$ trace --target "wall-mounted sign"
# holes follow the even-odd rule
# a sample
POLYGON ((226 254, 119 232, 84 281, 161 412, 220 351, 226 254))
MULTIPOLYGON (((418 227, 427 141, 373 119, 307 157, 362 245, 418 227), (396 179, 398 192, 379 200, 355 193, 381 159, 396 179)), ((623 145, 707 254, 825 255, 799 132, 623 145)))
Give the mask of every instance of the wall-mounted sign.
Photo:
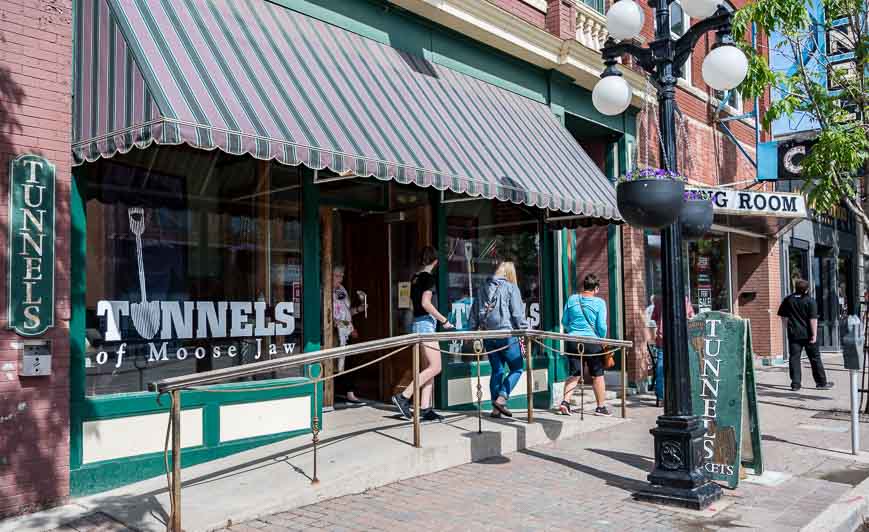
POLYGON ((55 192, 56 171, 54 165, 42 157, 31 155, 21 155, 11 162, 9 178, 8 267, 8 326, 22 336, 38 336, 54 325, 55 192))
POLYGON ((772 216, 786 218, 807 218, 807 211, 804 197, 798 194, 775 192, 759 192, 743 190, 699 188, 688 189, 708 194, 713 203, 713 209, 716 214, 730 214, 752 216, 772 216))
POLYGON ((729 487, 735 488, 739 480, 739 465, 752 465, 756 474, 762 473, 762 461, 749 322, 727 313, 713 311, 700 314, 689 321, 688 328, 693 413, 701 417, 704 423, 703 450, 704 468, 709 478, 726 482, 729 487), (745 460, 742 441, 743 433, 743 417, 747 412, 751 434, 751 447, 745 454, 751 457, 751 461, 745 460))

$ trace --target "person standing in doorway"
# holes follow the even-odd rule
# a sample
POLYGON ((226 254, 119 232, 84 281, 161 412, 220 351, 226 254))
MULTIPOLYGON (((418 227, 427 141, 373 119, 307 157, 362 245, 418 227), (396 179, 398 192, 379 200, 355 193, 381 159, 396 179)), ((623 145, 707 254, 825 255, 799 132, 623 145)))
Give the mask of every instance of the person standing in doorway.
MULTIPOLYGON (((345 270, 343 266, 337 264, 333 269, 333 321, 338 334, 339 346, 346 346, 351 338, 358 339, 358 333, 353 324, 353 316, 365 311, 364 306, 356 307, 351 307, 351 298, 349 292, 343 285, 345 270)), ((347 404, 360 406, 366 404, 355 395, 353 377, 345 377, 348 387, 345 397, 347 404)), ((345 357, 340 357, 338 361, 338 373, 344 371, 345 365, 345 357)))
MULTIPOLYGON (((420 251, 419 262, 420 270, 411 278, 411 300, 413 313, 412 332, 423 334, 436 332, 438 322, 445 329, 452 329, 453 325, 439 312, 434 303, 437 299, 436 294, 436 279, 433 273, 438 263, 437 252, 432 246, 426 246, 420 251)), ((421 419, 427 421, 443 421, 443 417, 434 411, 432 404, 434 378, 441 373, 441 357, 438 342, 424 342, 421 347, 427 365, 419 374, 421 419)), ((393 396, 392 401, 404 418, 410 419, 412 415, 411 404, 413 389, 412 384, 402 392, 393 396)))
MULTIPOLYGON (((525 315, 525 307, 518 284, 514 262, 503 261, 498 266, 493 276, 488 278, 480 289, 472 307, 470 318, 470 330, 494 330, 528 329, 528 322, 525 315)), ((496 418, 503 416, 512 417, 512 413, 507 406, 510 394, 522 375, 523 367, 522 345, 519 339, 515 337, 483 340, 491 366, 490 389, 493 409, 491 415, 496 418), (510 369, 505 376, 504 365, 510 369)))
MULTIPOLYGON (((589 274, 583 279, 583 292, 569 296, 563 312, 562 323, 567 334, 578 336, 605 338, 607 333, 607 314, 605 301, 598 296, 600 283, 597 275, 589 274)), ((582 353, 593 356, 584 357, 588 371, 592 378, 592 386, 597 405, 594 414, 600 416, 613 416, 605 403, 605 384, 604 373, 603 348, 600 344, 584 343, 582 353)), ((574 390, 583 374, 582 358, 571 356, 569 360, 571 375, 565 382, 564 395, 559 410, 562 415, 571 415, 570 399, 574 390)), ((579 355, 579 342, 568 342, 567 351, 579 355)))
POLYGON ((817 303, 809 294, 809 282, 803 279, 799 279, 794 283, 795 292, 785 298, 778 309, 778 314, 785 322, 787 328, 790 378, 792 391, 799 391, 801 387, 801 359, 804 349, 810 363, 815 384, 818 389, 827 390, 833 387, 834 383, 828 381, 821 357, 817 345, 818 312, 817 303))

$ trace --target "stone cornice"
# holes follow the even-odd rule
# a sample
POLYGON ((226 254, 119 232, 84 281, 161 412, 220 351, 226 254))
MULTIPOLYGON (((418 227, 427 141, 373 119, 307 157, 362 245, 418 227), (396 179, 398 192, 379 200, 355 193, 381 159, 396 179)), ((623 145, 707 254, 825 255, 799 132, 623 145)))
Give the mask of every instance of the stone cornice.
MULTIPOLYGON (((395 5, 445 26, 525 61, 547 70, 557 70, 570 77, 580 86, 592 91, 604 67, 599 51, 591 49, 575 40, 563 40, 529 23, 501 8, 484 0, 389 0, 395 5)), ((634 72, 624 71, 625 78, 633 88, 633 105, 640 106, 645 88, 644 77, 634 72)))

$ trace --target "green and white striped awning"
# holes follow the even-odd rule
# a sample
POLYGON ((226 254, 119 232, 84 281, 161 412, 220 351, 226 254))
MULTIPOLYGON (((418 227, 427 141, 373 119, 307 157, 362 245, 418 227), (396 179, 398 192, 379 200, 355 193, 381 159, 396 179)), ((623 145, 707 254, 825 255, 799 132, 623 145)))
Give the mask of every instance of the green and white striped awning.
POLYGON ((546 105, 264 0, 79 0, 75 13, 77 62, 73 153, 79 163, 155 144, 181 144, 320 169, 449 190, 597 218, 619 220, 613 186, 546 105))

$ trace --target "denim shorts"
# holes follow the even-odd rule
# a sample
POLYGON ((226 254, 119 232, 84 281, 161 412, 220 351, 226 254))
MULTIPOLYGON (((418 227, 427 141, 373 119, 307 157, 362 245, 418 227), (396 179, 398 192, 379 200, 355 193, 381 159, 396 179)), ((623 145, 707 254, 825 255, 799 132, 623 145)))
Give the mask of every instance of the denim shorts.
POLYGON ((412 323, 411 332, 414 333, 436 333, 437 324, 436 320, 430 315, 416 317, 412 323))

